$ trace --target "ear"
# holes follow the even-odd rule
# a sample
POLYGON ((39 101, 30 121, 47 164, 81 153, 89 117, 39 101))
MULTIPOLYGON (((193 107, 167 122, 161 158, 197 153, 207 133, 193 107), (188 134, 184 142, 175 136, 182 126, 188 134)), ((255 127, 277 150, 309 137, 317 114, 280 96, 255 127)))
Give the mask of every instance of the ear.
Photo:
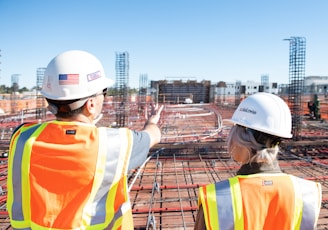
POLYGON ((95 114, 96 112, 96 103, 95 99, 97 98, 93 97, 90 97, 85 104, 85 107, 87 114, 95 114))

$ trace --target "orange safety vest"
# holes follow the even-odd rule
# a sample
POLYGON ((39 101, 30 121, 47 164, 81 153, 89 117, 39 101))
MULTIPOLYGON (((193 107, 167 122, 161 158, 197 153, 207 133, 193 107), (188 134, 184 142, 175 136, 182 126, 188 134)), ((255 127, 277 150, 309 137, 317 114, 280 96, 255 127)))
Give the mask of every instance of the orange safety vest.
POLYGON ((127 188, 127 173, 132 147, 132 133, 129 129, 123 128, 119 129, 101 128, 78 122, 66 122, 52 121, 41 124, 25 124, 14 133, 11 139, 8 163, 8 190, 7 207, 11 221, 11 225, 15 229, 110 229, 123 229, 122 225, 123 217, 125 224, 129 223, 129 229, 133 228, 132 213, 127 188))
POLYGON ((321 199, 322 191, 319 183, 306 180, 290 175, 282 173, 259 173, 261 174, 243 175, 239 175, 223 181, 205 186, 199 189, 199 207, 201 204, 204 212, 205 223, 208 230, 215 230, 219 229, 226 230, 277 230, 296 230, 300 229, 305 230, 315 229, 317 224, 318 219, 321 206, 321 199))

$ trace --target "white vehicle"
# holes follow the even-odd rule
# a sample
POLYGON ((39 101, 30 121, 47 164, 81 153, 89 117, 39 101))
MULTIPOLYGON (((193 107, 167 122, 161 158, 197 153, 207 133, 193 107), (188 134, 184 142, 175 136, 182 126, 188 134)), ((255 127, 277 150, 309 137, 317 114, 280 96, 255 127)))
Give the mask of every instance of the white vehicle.
POLYGON ((189 104, 193 103, 193 100, 190 98, 186 98, 184 102, 185 104, 189 104))

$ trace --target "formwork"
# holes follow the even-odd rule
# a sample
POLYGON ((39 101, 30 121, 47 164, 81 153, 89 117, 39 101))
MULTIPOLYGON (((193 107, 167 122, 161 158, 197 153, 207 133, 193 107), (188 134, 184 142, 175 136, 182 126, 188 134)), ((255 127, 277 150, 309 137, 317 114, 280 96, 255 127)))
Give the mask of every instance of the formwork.
MULTIPOLYGON (((135 229, 193 229, 198 207, 198 190, 200 186, 227 179, 235 174, 240 166, 230 158, 226 146, 226 138, 229 131, 229 127, 222 127, 222 119, 230 118, 235 108, 226 106, 218 106, 214 104, 195 104, 183 105, 165 105, 159 125, 162 131, 162 138, 160 143, 150 150, 149 156, 142 166, 130 171, 128 179, 129 193, 132 207, 135 229)), ((282 171, 304 178, 320 182, 323 190, 323 200, 317 229, 328 229, 328 195, 327 172, 328 162, 327 158, 328 152, 326 124, 318 121, 307 121, 303 131, 308 136, 301 141, 283 141, 279 159, 282 171), (321 135, 311 134, 312 130, 320 131, 321 135)), ((6 189, 7 157, 5 153, 1 159, 0 168, 1 195, 0 200, 0 229, 10 229, 9 220, 5 206, 6 200, 6 189)), ((129 127, 138 130, 142 129, 145 119, 144 114, 138 114, 139 109, 137 104, 132 104, 127 108, 130 112, 129 127)), ((104 116, 99 125, 110 126, 115 120, 114 105, 109 103, 104 108, 104 116)), ((11 127, 18 123, 3 125, 2 130, 6 130, 1 141, 2 153, 6 152, 8 148, 8 136, 12 131, 11 127)), ((148 111, 147 107, 142 111, 148 111)))

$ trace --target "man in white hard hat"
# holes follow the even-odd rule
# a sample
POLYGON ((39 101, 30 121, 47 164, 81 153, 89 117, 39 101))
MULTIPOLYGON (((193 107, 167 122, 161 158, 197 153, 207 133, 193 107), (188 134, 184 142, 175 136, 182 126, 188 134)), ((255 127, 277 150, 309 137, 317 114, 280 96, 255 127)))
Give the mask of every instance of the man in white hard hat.
POLYGON ((316 229, 320 210, 322 193, 320 184, 293 176, 281 172, 277 158, 281 138, 291 138, 291 115, 287 104, 278 96, 267 93, 257 93, 248 97, 241 102, 229 122, 234 124, 228 136, 228 150, 234 160, 242 164, 235 177, 199 188, 199 210, 194 229, 226 229, 265 230, 316 229))
POLYGON ((115 129, 95 126, 96 121, 100 118, 105 94, 113 81, 105 77, 103 66, 97 58, 88 52, 76 50, 64 52, 55 57, 47 66, 41 94, 48 100, 50 110, 55 114, 56 120, 43 123, 24 124, 15 131, 11 139, 8 166, 8 194, 7 205, 12 227, 18 229, 133 229, 132 216, 127 186, 127 173, 129 169, 137 167, 144 162, 151 147, 160 142, 161 132, 157 125, 163 107, 159 108, 157 112, 149 118, 143 130, 139 132, 124 128, 115 129))

